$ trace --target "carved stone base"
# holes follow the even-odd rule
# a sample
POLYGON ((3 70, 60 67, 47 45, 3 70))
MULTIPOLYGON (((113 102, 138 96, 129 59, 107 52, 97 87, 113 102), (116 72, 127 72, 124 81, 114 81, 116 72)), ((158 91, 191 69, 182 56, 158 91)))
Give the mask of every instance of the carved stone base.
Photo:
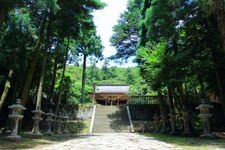
POLYGON ((29 135, 33 137, 34 138, 39 138, 43 136, 44 135, 40 132, 38 133, 30 133, 29 135))
POLYGON ((7 139, 15 141, 18 141, 22 139, 23 138, 19 135, 10 135, 5 138, 7 139))
POLYGON ((215 135, 211 134, 205 134, 203 135, 204 134, 200 135, 200 138, 205 139, 216 139, 217 137, 215 135))
POLYGON ((178 132, 174 131, 172 131, 168 134, 173 135, 178 135, 178 132))
POLYGON ((182 135, 187 136, 192 136, 194 134, 191 132, 183 132, 182 135))

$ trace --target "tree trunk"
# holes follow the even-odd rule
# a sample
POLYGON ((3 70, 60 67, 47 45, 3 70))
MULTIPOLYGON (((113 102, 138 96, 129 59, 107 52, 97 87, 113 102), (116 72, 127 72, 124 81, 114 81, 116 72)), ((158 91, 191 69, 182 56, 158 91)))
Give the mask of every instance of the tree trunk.
POLYGON ((174 106, 174 109, 176 109, 178 113, 181 113, 182 108, 180 107, 182 107, 180 103, 179 104, 179 99, 174 88, 173 87, 172 91, 171 91, 174 98, 174 104, 173 102, 174 106))
POLYGON ((214 12, 216 16, 217 20, 217 24, 219 32, 220 32, 221 40, 223 47, 224 52, 225 50, 225 13, 224 0, 213 0, 213 6, 214 12))
POLYGON ((24 85, 22 89, 21 100, 23 105, 27 104, 27 100, 29 93, 30 88, 33 77, 35 71, 38 58, 38 52, 39 50, 44 37, 44 33, 46 18, 45 18, 42 23, 41 25, 39 37, 34 47, 34 54, 32 59, 28 67, 27 71, 28 71, 26 76, 24 85))
POLYGON ((34 56, 29 65, 27 70, 28 72, 26 74, 25 82, 22 89, 21 100, 21 101, 23 105, 27 104, 29 92, 30 88, 34 73, 36 68, 37 60, 38 59, 37 56, 34 56))
POLYGON ((69 55, 69 51, 70 37, 68 40, 67 46, 66 57, 64 61, 64 63, 61 79, 60 84, 59 97, 58 102, 56 107, 56 111, 58 114, 59 110, 59 109, 62 97, 62 92, 64 85, 64 80, 66 68, 66 63, 68 59, 69 55))
POLYGON ((41 71, 39 84, 38 89, 37 98, 36 105, 36 109, 40 109, 41 107, 42 96, 43 90, 43 85, 45 73, 46 67, 47 53, 47 49, 44 53, 44 54, 41 67, 41 71))
POLYGON ((161 115, 166 115, 166 113, 165 102, 164 102, 162 94, 160 90, 157 91, 158 95, 158 99, 160 112, 161 115))
POLYGON ((179 93, 180 93, 181 102, 182 108, 182 109, 186 109, 186 107, 187 101, 185 96, 184 95, 183 84, 181 83, 179 84, 178 84, 177 88, 179 93))
POLYGON ((84 54, 83 58, 83 62, 82 77, 82 81, 81 96, 81 103, 85 102, 84 101, 85 92, 85 88, 86 74, 86 64, 87 56, 88 55, 84 54))
POLYGON ((217 68, 215 68, 215 71, 217 83, 219 94, 220 99, 219 97, 219 99, 222 105, 224 116, 225 114, 225 101, 222 87, 220 78, 217 68))
POLYGON ((52 74, 51 88, 50 91, 51 89, 50 94, 50 104, 51 104, 55 101, 53 101, 55 90, 54 89, 56 80, 57 66, 58 63, 57 58, 55 58, 53 67, 52 74))
POLYGON ((7 80, 6 80, 3 92, 1 96, 0 103, 0 112, 2 109, 4 104, 9 90, 11 85, 11 79, 13 75, 13 69, 10 69, 9 74, 8 72, 7 80))
POLYGON ((7 13, 7 11, 5 7, 4 6, 0 6, 0 28, 1 28, 3 23, 5 19, 5 17, 7 13))
POLYGON ((46 32, 45 45, 45 49, 43 53, 43 59, 41 69, 40 79, 38 89, 37 98, 36 105, 36 109, 41 109, 41 104, 43 92, 43 87, 44 79, 46 71, 47 57, 48 50, 51 46, 50 41, 51 30, 52 20, 50 17, 46 24, 48 25, 46 25, 47 27, 46 32))
POLYGON ((168 89, 168 93, 169 107, 170 113, 174 113, 174 108, 173 101, 173 97, 171 87, 166 88, 168 89))

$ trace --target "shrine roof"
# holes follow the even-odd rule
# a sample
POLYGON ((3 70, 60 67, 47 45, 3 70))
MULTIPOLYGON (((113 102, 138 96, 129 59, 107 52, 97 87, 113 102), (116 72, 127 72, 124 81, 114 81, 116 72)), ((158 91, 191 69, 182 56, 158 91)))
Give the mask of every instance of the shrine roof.
POLYGON ((127 85, 96 85, 95 89, 95 93, 126 93, 126 94, 130 93, 129 86, 127 85))

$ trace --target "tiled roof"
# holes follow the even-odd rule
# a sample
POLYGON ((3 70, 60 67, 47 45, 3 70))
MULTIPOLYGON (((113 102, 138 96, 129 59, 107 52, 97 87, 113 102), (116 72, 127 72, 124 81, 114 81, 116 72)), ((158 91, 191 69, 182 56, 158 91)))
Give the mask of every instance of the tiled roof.
POLYGON ((127 93, 131 92, 129 90, 129 86, 127 85, 97 85, 95 89, 95 93, 127 93))

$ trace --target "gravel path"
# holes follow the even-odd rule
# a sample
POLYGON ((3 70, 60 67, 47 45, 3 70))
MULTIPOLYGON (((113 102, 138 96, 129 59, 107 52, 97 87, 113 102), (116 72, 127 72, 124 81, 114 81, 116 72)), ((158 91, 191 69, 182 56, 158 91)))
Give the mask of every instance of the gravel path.
POLYGON ((100 133, 102 134, 97 134, 81 136, 82 137, 77 138, 61 143, 57 143, 52 145, 48 145, 36 147, 31 150, 182 150, 179 148, 177 148, 172 145, 147 137, 138 134, 130 133, 100 133))

